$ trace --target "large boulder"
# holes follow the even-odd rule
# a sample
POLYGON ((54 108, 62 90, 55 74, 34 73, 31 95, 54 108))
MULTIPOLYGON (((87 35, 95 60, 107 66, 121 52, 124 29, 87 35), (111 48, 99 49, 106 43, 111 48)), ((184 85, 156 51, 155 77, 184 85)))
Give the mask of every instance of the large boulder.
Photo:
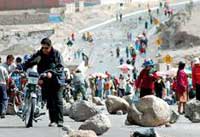
POLYGON ((130 105, 129 104, 125 99, 115 96, 109 95, 105 102, 106 104, 107 109, 110 114, 116 114, 117 111, 122 110, 124 114, 127 113, 130 105))
POLYGON ((185 111, 185 116, 190 120, 193 122, 200 122, 200 101, 199 101, 195 99, 194 99, 190 101, 186 104, 185 111))
POLYGON ((177 121, 179 117, 179 113, 177 111, 171 110, 171 115, 169 123, 172 124, 176 123, 176 121, 177 121))
POLYGON ((134 94, 129 94, 131 95, 123 96, 123 100, 124 99, 130 104, 128 105, 132 105, 133 101, 132 99, 133 99, 134 94))
POLYGON ((98 114, 94 116, 84 122, 79 128, 79 129, 84 130, 93 130, 97 135, 101 135, 106 132, 110 127, 111 129, 111 123, 108 117, 104 114, 98 114))
POLYGON ((132 133, 130 137, 159 137, 158 133, 153 129, 155 128, 152 128, 148 129, 137 129, 137 131, 134 131, 133 134, 132 133))
POLYGON ((93 97, 92 100, 93 103, 97 105, 104 105, 104 104, 101 99, 100 97, 93 97))
POLYGON ((65 102, 67 101, 63 101, 63 115, 65 116, 69 116, 71 105, 72 104, 65 102))
POLYGON ((68 133, 70 134, 65 137, 97 137, 96 133, 94 131, 88 130, 79 130, 77 131, 73 131, 70 133, 68 133))
POLYGON ((127 116, 127 120, 129 124, 133 124, 143 126, 153 127, 162 125, 166 124, 170 121, 171 111, 169 105, 164 101, 163 100, 152 95, 151 95, 143 97, 139 100, 138 104, 134 105, 133 104, 130 108, 127 116))
POLYGON ((84 121, 97 114, 98 112, 95 107, 93 103, 86 101, 80 100, 82 101, 78 101, 73 104, 72 105, 70 109, 70 113, 69 114, 70 118, 74 119, 76 121, 84 121))

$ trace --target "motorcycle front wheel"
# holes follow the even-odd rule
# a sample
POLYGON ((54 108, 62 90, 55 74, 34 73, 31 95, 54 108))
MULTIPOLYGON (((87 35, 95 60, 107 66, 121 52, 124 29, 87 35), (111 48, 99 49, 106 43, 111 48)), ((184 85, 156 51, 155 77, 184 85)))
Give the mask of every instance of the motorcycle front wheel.
POLYGON ((29 104, 27 111, 25 115, 25 125, 28 129, 28 127, 32 127, 33 125, 34 112, 36 103, 36 98, 33 98, 29 101, 31 101, 29 104))

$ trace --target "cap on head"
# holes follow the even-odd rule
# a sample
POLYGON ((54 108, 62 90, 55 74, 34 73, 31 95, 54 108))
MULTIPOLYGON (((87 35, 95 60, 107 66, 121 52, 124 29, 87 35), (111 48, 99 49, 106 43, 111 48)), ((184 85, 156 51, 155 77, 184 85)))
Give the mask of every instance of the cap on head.
POLYGON ((145 60, 143 64, 144 67, 153 66, 155 65, 152 59, 147 59, 149 60, 145 60))

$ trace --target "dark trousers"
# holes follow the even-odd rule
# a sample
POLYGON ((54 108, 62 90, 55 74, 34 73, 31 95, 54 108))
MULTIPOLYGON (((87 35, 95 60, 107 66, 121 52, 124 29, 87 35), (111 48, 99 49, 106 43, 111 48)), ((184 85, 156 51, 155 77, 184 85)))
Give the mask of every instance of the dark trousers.
POLYGON ((63 92, 64 88, 62 87, 53 87, 48 89, 47 102, 47 107, 49 111, 49 117, 51 122, 54 123, 52 122, 58 123, 62 123, 64 122, 63 117, 63 92))
POLYGON ((200 84, 196 84, 196 100, 199 100, 200 102, 200 84))
POLYGON ((156 97, 162 98, 163 94, 162 96, 162 90, 155 90, 156 97))
POLYGON ((148 88, 141 88, 140 93, 140 98, 141 98, 147 95, 153 95, 152 89, 148 88))
POLYGON ((125 89, 123 89, 119 88, 118 91, 118 96, 121 97, 125 96, 125 89))
POLYGON ((4 113, 5 114, 7 109, 8 101, 7 91, 6 84, 0 84, 0 114, 4 113))
POLYGON ((75 85, 75 90, 73 96, 74 94, 74 100, 77 100, 77 97, 80 92, 82 95, 83 100, 86 100, 86 90, 84 86, 85 85, 75 85))

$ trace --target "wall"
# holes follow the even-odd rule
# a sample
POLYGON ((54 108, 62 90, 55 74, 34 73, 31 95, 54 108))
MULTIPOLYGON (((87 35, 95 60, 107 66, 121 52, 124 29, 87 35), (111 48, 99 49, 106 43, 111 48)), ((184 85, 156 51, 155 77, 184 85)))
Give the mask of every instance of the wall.
POLYGON ((41 8, 45 8, 56 7, 60 6, 60 4, 62 0, 0 0, 0 10, 15 10, 26 9, 41 8))

